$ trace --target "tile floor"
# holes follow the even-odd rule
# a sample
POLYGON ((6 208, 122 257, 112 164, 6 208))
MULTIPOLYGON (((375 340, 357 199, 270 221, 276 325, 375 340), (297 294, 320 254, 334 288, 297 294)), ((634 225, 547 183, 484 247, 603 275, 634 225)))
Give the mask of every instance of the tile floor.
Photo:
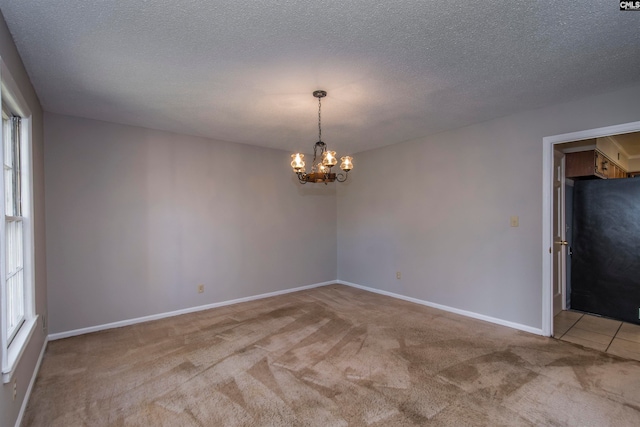
POLYGON ((640 325, 632 324, 574 311, 563 311, 554 317, 554 337, 561 340, 570 342, 619 356, 640 361, 640 325))

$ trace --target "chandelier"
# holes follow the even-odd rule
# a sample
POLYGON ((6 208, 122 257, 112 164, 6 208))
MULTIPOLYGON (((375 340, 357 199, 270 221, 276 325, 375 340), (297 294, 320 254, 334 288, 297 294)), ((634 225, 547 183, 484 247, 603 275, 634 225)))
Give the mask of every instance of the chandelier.
POLYGON ((328 150, 326 145, 321 139, 321 99, 327 95, 327 91, 317 90, 313 92, 313 96, 318 98, 318 124, 319 136, 318 141, 314 145, 314 155, 311 170, 308 174, 305 169, 304 154, 296 153, 291 155, 292 159, 291 165, 298 178, 300 183, 305 184, 308 182, 317 183, 327 183, 335 181, 342 182, 346 181, 349 171, 353 168, 352 157, 348 156, 341 157, 340 169, 345 173, 333 173, 331 169, 337 164, 336 152, 328 150))

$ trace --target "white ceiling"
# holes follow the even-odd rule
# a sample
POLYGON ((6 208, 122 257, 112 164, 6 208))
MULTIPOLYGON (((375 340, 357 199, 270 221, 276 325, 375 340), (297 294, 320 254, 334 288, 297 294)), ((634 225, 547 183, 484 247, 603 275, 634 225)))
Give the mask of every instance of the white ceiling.
POLYGON ((310 150, 317 137, 317 100, 310 95, 315 88, 329 91, 323 102, 323 139, 331 148, 345 154, 396 143, 530 109, 550 105, 640 82, 640 13, 620 12, 618 2, 597 0, 571 2, 552 0, 523 1, 327 0, 146 0, 19 0, 0 0, 0 6, 45 111, 59 113, 288 150, 310 150))

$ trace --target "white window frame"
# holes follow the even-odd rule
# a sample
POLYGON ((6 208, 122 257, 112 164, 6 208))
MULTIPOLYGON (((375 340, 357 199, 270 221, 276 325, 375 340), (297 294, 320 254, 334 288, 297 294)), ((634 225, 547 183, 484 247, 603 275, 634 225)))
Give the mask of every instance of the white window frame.
MULTIPOLYGON (((35 308, 34 234, 33 229, 33 179, 32 156, 32 115, 27 103, 23 97, 4 62, 0 58, 0 105, 7 108, 12 114, 21 117, 21 175, 22 197, 23 245, 24 295, 24 321, 15 334, 10 338, 7 333, 6 286, 5 251, 5 197, 0 198, 0 213, 2 217, 0 225, 0 350, 2 357, 1 363, 3 384, 11 381, 17 365, 35 330, 38 318, 35 308)), ((4 189, 4 171, 0 176, 0 188, 4 189)), ((4 163, 4 150, 0 150, 0 164, 4 163)))

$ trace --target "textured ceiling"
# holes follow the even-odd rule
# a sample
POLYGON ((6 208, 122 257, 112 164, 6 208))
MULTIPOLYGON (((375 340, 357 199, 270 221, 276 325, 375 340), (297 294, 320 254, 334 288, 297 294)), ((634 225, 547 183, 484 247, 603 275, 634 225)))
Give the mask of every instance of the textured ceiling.
POLYGON ((246 0, 224 1, 200 0, 64 0, 0 0, 0 6, 43 106, 48 111, 268 147, 309 151, 317 138, 317 100, 310 95, 315 88, 329 91, 323 102, 323 140, 341 154, 392 144, 530 109, 562 102, 640 82, 640 13, 620 12, 618 2, 597 0, 570 2, 551 0, 508 1, 340 0, 246 0))

